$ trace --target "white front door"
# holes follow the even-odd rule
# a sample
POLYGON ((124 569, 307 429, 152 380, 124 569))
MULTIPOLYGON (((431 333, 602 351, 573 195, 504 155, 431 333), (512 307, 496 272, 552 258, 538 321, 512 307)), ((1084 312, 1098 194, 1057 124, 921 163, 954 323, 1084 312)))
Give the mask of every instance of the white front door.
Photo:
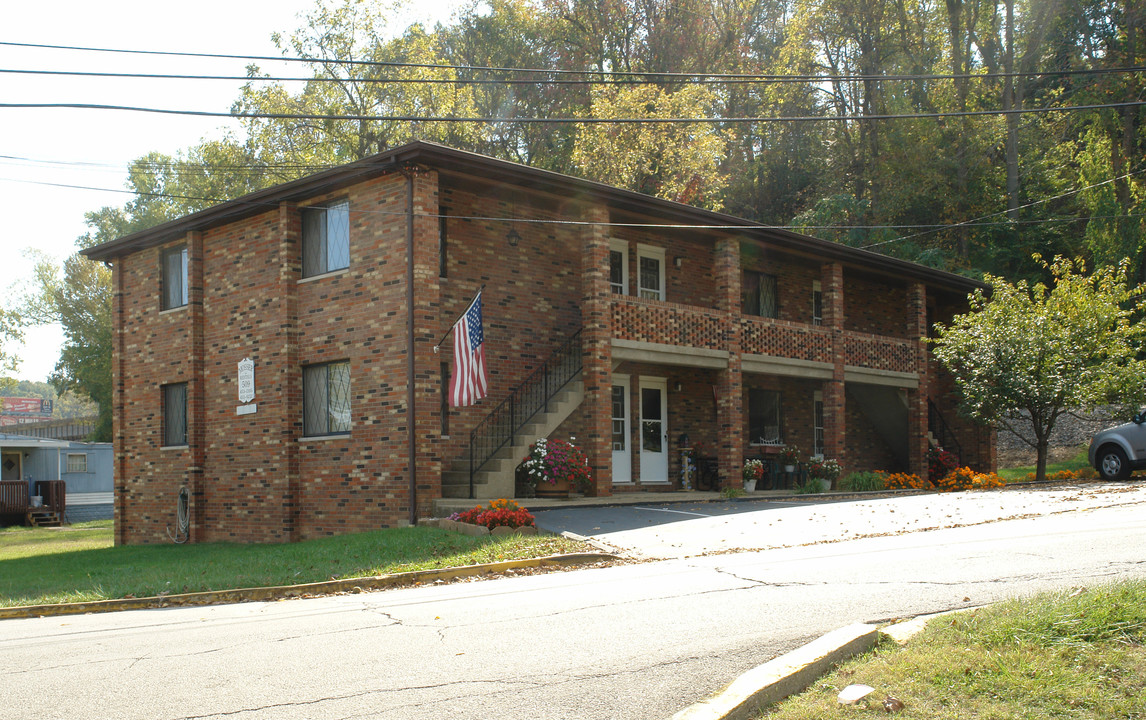
POLYGON ((630 438, 630 383, 629 376, 614 374, 613 379, 611 402, 612 412, 612 431, 611 435, 612 451, 612 483, 631 483, 632 458, 630 438))
POLYGON ((668 439, 666 393, 666 380, 662 378, 640 378, 640 478, 642 482, 668 482, 668 439))

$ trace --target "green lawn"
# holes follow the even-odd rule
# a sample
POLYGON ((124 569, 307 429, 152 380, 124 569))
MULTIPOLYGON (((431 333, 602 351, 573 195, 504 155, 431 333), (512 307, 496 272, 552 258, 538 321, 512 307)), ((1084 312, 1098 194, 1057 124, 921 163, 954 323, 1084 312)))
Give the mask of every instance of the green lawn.
POLYGON ((1068 718, 1079 720, 1123 720, 1146 717, 1146 582, 1133 581, 1080 591, 1029 598, 931 620, 926 630, 902 648, 886 641, 873 652, 846 663, 802 693, 764 712, 762 717, 777 720, 887 717, 882 703, 888 694, 902 701, 906 708, 894 715, 901 720, 962 720, 966 718, 1017 720, 1068 718), (839 705, 837 695, 849 684, 863 684, 876 688, 869 701, 856 706, 839 705))
MULTIPOLYGON (((1073 457, 1068 460, 1055 463, 1047 463, 1047 476, 1063 470, 1072 471, 1090 469, 1087 459, 1087 448, 1083 447, 1073 457)), ((1009 468, 1000 468, 997 473, 1008 482, 1015 482, 1024 480, 1028 474, 1035 472, 1035 465, 1009 468)))
POLYGON ((295 584, 546 556, 558 553, 591 551, 587 545, 555 536, 472 537, 428 527, 390 529, 286 544, 248 545, 213 543, 176 545, 113 546, 111 521, 100 521, 62 529, 0 528, 0 606, 84 601, 239 588, 295 584))

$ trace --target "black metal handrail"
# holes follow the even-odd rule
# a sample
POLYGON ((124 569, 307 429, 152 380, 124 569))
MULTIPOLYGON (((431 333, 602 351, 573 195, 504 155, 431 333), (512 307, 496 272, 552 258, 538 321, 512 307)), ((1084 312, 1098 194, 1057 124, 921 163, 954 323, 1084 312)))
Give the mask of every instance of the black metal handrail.
POLYGON ((548 359, 545 364, 535 370, 477 425, 470 435, 469 497, 474 498, 475 475, 497 452, 511 442, 516 433, 540 411, 548 411, 549 401, 582 370, 581 331, 577 330, 548 359))
POLYGON ((936 405, 929 397, 928 402, 928 427, 931 433, 935 435, 939 444, 943 449, 953 453, 961 464, 962 451, 961 446, 936 405))

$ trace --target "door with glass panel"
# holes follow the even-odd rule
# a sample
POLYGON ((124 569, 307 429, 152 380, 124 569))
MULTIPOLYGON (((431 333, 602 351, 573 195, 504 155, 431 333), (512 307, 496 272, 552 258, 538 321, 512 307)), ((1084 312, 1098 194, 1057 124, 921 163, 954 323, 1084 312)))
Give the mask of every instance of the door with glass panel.
POLYGON ((668 437, 666 393, 666 380, 662 378, 640 378, 640 478, 642 482, 668 482, 668 437))

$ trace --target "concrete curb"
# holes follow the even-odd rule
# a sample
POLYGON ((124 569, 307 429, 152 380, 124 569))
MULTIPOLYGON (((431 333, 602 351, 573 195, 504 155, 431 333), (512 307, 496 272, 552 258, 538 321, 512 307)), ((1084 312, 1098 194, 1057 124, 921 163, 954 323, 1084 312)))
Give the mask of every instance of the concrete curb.
POLYGON ((673 715, 671 720, 745 720, 759 715, 759 709, 804 690, 833 666, 844 660, 873 648, 878 640, 879 632, 875 625, 855 624, 831 632, 812 642, 750 670, 740 676, 720 692, 673 715))
POLYGON ((378 576, 327 581, 296 585, 236 589, 88 602, 8 607, 0 607, 0 620, 7 619, 68 615, 141 609, 276 600, 337 593, 354 593, 413 585, 421 583, 447 580, 515 569, 569 566, 621 559, 618 555, 607 553, 576 553, 435 570, 417 571, 378 576))

